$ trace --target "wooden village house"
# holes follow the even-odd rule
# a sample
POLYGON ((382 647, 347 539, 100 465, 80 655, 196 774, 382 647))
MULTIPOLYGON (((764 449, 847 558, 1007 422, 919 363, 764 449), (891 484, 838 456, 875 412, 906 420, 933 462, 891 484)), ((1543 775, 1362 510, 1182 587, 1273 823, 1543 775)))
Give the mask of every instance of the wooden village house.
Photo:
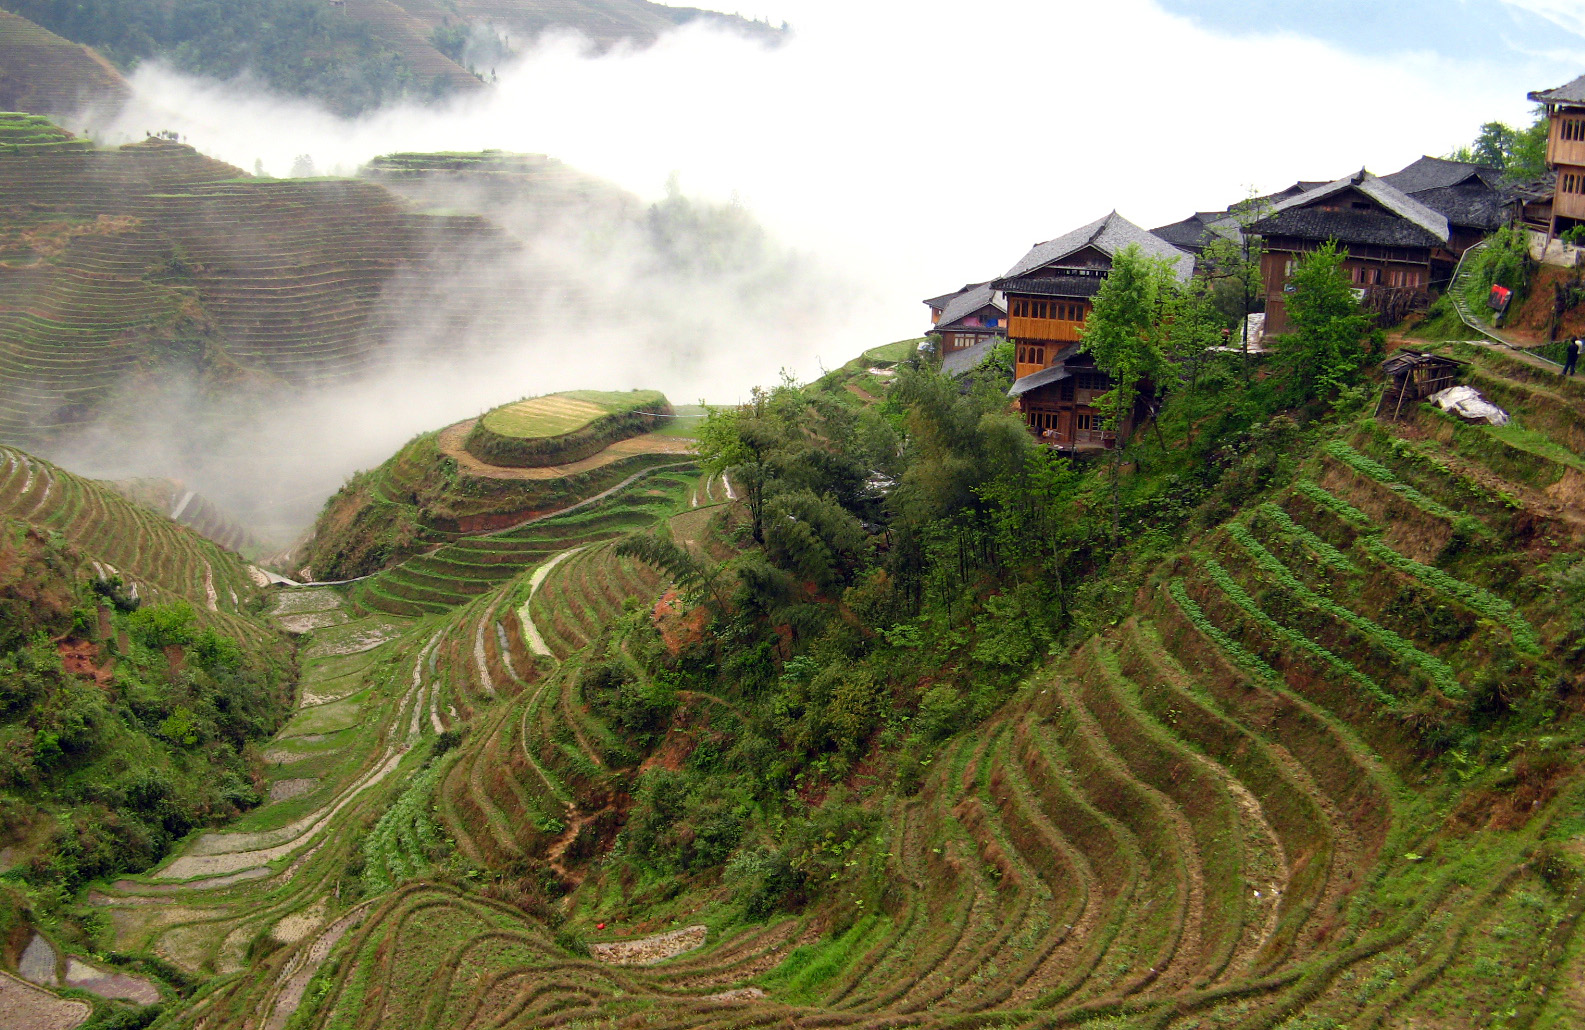
MULTIPOLYGON (((1510 200, 1503 190, 1502 171, 1494 167, 1428 156, 1424 156, 1397 172, 1381 177, 1383 181, 1444 216, 1448 222, 1450 234, 1447 248, 1455 262, 1468 249, 1510 221, 1510 200)), ((1433 284, 1440 285, 1451 279, 1455 263, 1433 262, 1433 284)))
POLYGON ((1037 245, 1003 277, 989 284, 1006 295, 1009 339, 1014 346, 1015 382, 1010 391, 1032 432, 1060 449, 1075 451, 1115 447, 1115 434, 1102 429, 1102 416, 1094 407, 1095 400, 1112 388, 1112 382, 1080 348, 1081 331, 1100 286, 1110 272, 1115 257, 1130 245, 1137 245, 1145 255, 1173 259, 1178 276, 1185 281, 1193 275, 1194 257, 1114 213, 1058 238, 1037 245))
POLYGON ((980 363, 994 345, 1006 337, 1007 309, 1003 295, 988 283, 966 285, 960 292, 930 299, 925 302, 930 307, 933 325, 927 334, 932 341, 945 373, 955 374, 967 371, 980 363))
MULTIPOLYGON (((1240 239, 1240 223, 1232 207, 1214 211, 1197 212, 1183 220, 1149 230, 1152 234, 1197 257, 1219 237, 1235 242, 1240 239)), ((1251 200, 1252 210, 1258 211, 1327 184, 1325 181, 1301 181, 1274 193, 1251 200)))
POLYGON ((1447 217, 1365 170, 1282 201, 1249 228, 1263 237, 1265 250, 1261 268, 1265 289, 1265 332, 1272 335, 1288 331, 1286 299, 1293 273, 1304 256, 1332 240, 1348 252, 1343 269, 1368 307, 1405 301, 1404 308, 1418 306, 1428 300, 1435 265, 1450 266, 1456 260, 1450 246, 1451 231, 1447 217))
POLYGON ((1549 204, 1546 191, 1533 191, 1522 198, 1530 202, 1525 205, 1524 218, 1527 222, 1543 221, 1549 239, 1577 225, 1585 224, 1585 75, 1555 89, 1533 92, 1528 95, 1530 100, 1545 107, 1549 118, 1547 157, 1551 189, 1549 204))

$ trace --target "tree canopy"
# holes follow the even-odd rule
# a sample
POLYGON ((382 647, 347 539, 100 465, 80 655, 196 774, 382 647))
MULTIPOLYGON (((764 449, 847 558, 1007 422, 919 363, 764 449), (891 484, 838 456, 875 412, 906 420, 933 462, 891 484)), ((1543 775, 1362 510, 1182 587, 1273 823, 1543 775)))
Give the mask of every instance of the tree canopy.
POLYGON ((1549 120, 1544 107, 1537 107, 1535 120, 1528 126, 1517 128, 1501 122, 1494 121, 1483 124, 1477 136, 1470 144, 1458 148, 1449 155, 1450 159, 1492 166, 1502 170, 1507 178, 1514 181, 1533 180, 1547 171, 1546 153, 1549 128, 1549 120))

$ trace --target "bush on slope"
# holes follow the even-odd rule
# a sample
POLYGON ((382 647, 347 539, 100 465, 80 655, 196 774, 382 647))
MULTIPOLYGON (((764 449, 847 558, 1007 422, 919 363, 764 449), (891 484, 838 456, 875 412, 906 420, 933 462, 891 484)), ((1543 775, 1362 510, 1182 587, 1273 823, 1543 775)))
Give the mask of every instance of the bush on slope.
POLYGON ((0 774, 1 846, 13 848, 21 875, 31 883, 72 888, 88 879, 148 867, 191 828, 221 821, 259 802, 252 749, 281 723, 290 702, 289 665, 280 651, 260 650, 199 626, 185 601, 141 607, 127 597, 117 581, 98 581, 73 547, 22 524, 9 520, 0 527, 0 774))

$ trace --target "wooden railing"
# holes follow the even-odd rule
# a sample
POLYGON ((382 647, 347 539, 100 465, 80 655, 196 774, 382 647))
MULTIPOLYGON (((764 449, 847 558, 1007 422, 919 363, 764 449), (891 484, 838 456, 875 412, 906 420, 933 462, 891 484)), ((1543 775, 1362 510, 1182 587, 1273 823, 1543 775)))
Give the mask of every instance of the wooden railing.
POLYGON ((1009 319, 1008 335, 1014 339, 1047 340, 1066 342, 1076 342, 1081 339, 1080 330, 1084 323, 1055 319, 1042 319, 1023 317, 1014 317, 1009 319))

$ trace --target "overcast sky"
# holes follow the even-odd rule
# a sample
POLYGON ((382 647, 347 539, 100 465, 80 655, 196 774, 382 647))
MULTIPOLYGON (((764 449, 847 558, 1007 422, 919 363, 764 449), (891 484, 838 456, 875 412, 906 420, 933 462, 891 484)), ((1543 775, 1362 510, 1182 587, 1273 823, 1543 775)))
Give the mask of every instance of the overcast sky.
MULTIPOLYGON (((382 151, 495 148, 548 153, 649 196, 677 172, 685 190, 739 199, 783 236, 865 283, 872 301, 857 305, 843 328, 782 362, 806 375, 881 341, 920 334, 927 323, 919 299, 1002 273, 1030 246, 1116 209, 1147 228, 1298 180, 1336 178, 1364 166, 1384 175, 1425 153, 1441 154, 1470 139, 1484 120, 1528 120, 1527 91, 1554 86, 1585 72, 1585 2, 1578 0, 1063 0, 885 3, 826 0, 757 0, 743 12, 793 24, 793 39, 773 51, 709 30, 680 31, 646 51, 593 59, 563 41, 527 54, 490 96, 447 110, 392 110, 350 125, 303 106, 205 89, 146 68, 136 76, 142 105, 120 125, 123 132, 175 128, 201 148, 251 171, 256 160, 282 175, 299 152, 347 172, 382 151)), ((747 381, 767 381, 776 369, 744 368, 747 381)))

